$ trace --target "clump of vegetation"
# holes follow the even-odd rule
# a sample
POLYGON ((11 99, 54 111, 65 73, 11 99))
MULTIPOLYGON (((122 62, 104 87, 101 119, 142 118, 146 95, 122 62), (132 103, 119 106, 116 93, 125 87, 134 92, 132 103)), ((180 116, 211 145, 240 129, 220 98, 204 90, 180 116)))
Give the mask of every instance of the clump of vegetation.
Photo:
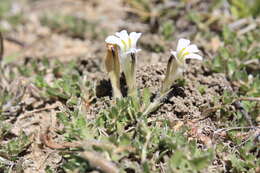
MULTIPOLYGON (((260 78, 259 73, 260 53, 258 49, 260 28, 254 18, 258 17, 259 11, 256 7, 259 1, 252 1, 252 5, 245 6, 245 0, 217 1, 208 4, 203 1, 194 1, 195 4, 188 5, 186 1, 175 2, 166 0, 134 0, 127 2, 131 14, 127 17, 138 21, 150 26, 147 35, 157 34, 163 37, 163 41, 172 47, 175 38, 188 37, 199 46, 191 45, 188 39, 181 39, 176 44, 177 50, 172 52, 163 72, 155 68, 156 75, 165 74, 157 91, 150 92, 149 88, 138 89, 136 79, 137 63, 142 60, 138 53, 137 41, 141 37, 141 33, 122 31, 106 39, 107 45, 106 55, 104 60, 110 83, 100 75, 104 73, 101 69, 95 74, 93 68, 100 68, 101 56, 94 59, 76 59, 69 62, 65 62, 48 57, 37 59, 32 56, 16 62, 2 62, 3 56, 3 42, 1 42, 0 63, 0 172, 22 172, 31 166, 48 172, 104 172, 111 173, 124 172, 128 173, 171 172, 192 172, 196 173, 211 172, 260 172, 259 151, 260 78), (196 77, 210 77, 221 73, 231 87, 219 92, 220 95, 210 98, 211 102, 198 107, 200 114, 191 116, 177 115, 167 110, 158 116, 156 110, 163 105, 173 106, 183 97, 192 97, 183 91, 190 83, 186 81, 191 73, 196 77), (105 89, 112 90, 112 98, 96 94, 100 78, 107 84, 105 89), (30 155, 34 155, 35 149, 44 159, 36 163, 30 163, 30 155), (193 59, 202 60, 201 56, 197 54, 199 49, 203 52, 204 63, 189 62, 185 59, 193 59), (54 158, 53 153, 58 155, 60 160, 54 163, 48 161, 54 158), (226 11, 225 15, 217 16, 214 10, 226 11), (32 125, 24 127, 18 123, 28 122, 32 125), (194 67, 190 71, 183 73, 188 67, 194 67), (122 85, 126 85, 127 94, 121 91, 125 89, 122 85), (204 69, 197 74, 198 68, 204 69), (34 133, 29 133, 27 129, 31 129, 34 133), (216 48, 210 49, 213 43, 216 48), (168 99, 173 95, 175 100, 168 99), (183 81, 175 80, 182 77, 183 81)), ((47 26, 54 32, 66 37, 86 39, 90 38, 97 41, 106 37, 96 30, 98 25, 92 23, 87 20, 69 15, 54 14, 41 17, 42 25, 47 26), (88 33, 92 37, 85 37, 88 33)), ((194 93, 206 98, 212 95, 207 95, 208 88, 214 88, 222 90, 217 84, 209 84, 205 81, 199 81, 199 87, 194 89, 194 93)), ((157 58, 168 56, 162 53, 170 48, 157 42, 155 47, 143 46, 144 51, 158 51, 162 54, 157 58)), ((9 20, 9 6, 2 5, 0 9, 0 19, 9 20)), ((102 44, 98 49, 97 55, 105 44, 101 40, 102 44)), ((156 76, 145 76, 147 80, 156 76)), ((158 64, 166 61, 160 59, 158 64)), ((193 107, 197 107, 196 103, 192 103, 193 107)), ((3 0, 7 5, 10 1, 3 0)), ((181 106, 189 104, 185 102, 181 106)))
POLYGON ((106 32, 102 30, 103 31, 98 32, 97 27, 98 26, 96 22, 92 22, 82 18, 70 15, 54 14, 47 14, 49 15, 44 15, 40 20, 42 25, 47 26, 54 32, 61 33, 63 33, 71 37, 76 38, 85 39, 87 33, 90 33, 90 36, 94 39, 98 37, 99 33, 106 32))
MULTIPOLYGON (((137 97, 138 95, 136 83, 136 78, 137 54, 141 49, 136 48, 138 39, 141 37, 141 33, 132 32, 128 35, 127 30, 122 30, 121 32, 117 32, 115 35, 109 36, 105 39, 108 45, 108 50, 107 55, 105 60, 106 68, 108 72, 111 82, 114 96, 119 98, 123 97, 120 90, 120 63, 123 70, 127 85, 128 89, 128 96, 137 97), (120 48, 120 50, 116 49, 120 48)), ((150 113, 154 111, 164 102, 168 95, 171 90, 170 89, 174 81, 181 77, 186 67, 186 59, 193 59, 202 60, 202 57, 198 54, 199 50, 196 45, 192 44, 190 46, 190 40, 180 39, 178 43, 176 51, 171 51, 171 56, 168 62, 166 72, 165 78, 162 84, 161 88, 160 93, 157 94, 157 98, 150 104, 144 112, 145 115, 150 113)))
POLYGON ((11 1, 7 0, 3 0, 1 1, 0 10, 0 15, 1 25, 0 27, 1 31, 6 31, 11 29, 19 24, 21 24, 24 20, 21 9, 19 9, 19 4, 15 4, 11 1))

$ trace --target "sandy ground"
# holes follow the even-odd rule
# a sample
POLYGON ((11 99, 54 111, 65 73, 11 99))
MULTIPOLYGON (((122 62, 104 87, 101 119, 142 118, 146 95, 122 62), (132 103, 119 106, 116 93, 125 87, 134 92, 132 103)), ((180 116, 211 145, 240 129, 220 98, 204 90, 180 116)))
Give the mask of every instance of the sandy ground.
MULTIPOLYGON (((99 94, 100 99, 87 110, 89 120, 96 117, 95 116, 101 108, 106 108, 110 101, 103 102, 103 98, 110 95, 110 86, 102 66, 102 59, 105 54, 105 36, 101 35, 94 39, 90 38, 91 33, 85 33, 85 39, 76 39, 42 25, 39 19, 42 15, 50 13, 62 9, 62 13, 76 16, 98 23, 96 30, 104 29, 108 35, 125 28, 132 31, 144 32, 140 45, 146 47, 138 56, 139 65, 138 63, 137 81, 141 89, 149 87, 154 94, 159 90, 161 82, 164 76, 166 64, 169 56, 169 50, 176 46, 176 42, 163 42, 162 38, 156 35, 149 33, 149 25, 137 22, 135 18, 126 18, 130 9, 119 0, 85 0, 80 1, 62 0, 43 0, 41 1, 34 1, 26 5, 21 5, 21 9, 24 13, 26 19, 25 23, 6 35, 5 43, 5 57, 11 57, 16 55, 18 64, 24 65, 26 58, 31 63, 31 59, 46 57, 52 59, 58 59, 65 62, 77 59, 80 72, 99 84, 97 88, 103 92, 99 94), (161 43, 167 51, 158 53, 150 53, 148 46, 156 43, 161 43)), ((174 85, 171 99, 164 104, 159 110, 151 115, 151 119, 160 117, 170 119, 174 127, 180 123, 192 126, 197 131, 190 135, 196 137, 204 146, 212 147, 211 137, 218 124, 207 119, 211 112, 217 112, 209 108, 216 107, 220 104, 221 100, 213 101, 213 97, 221 96, 224 91, 232 91, 231 86, 223 74, 211 74, 208 68, 199 62, 192 61, 188 63, 189 69, 185 74, 185 82, 188 84, 184 86, 178 84, 174 85)), ((19 161, 25 173, 44 173, 47 165, 57 168, 63 162, 62 157, 57 150, 50 149, 43 144, 41 137, 48 127, 51 137, 58 141, 62 141, 56 131, 60 130, 64 127, 59 123, 55 114, 64 109, 60 101, 53 102, 49 102, 39 99, 37 92, 39 90, 32 85, 27 85, 30 79, 21 78, 12 82, 11 90, 15 93, 19 88, 15 87, 26 83, 25 93, 22 100, 23 104, 21 111, 22 112, 16 120, 9 120, 15 125, 11 131, 15 136, 23 132, 30 137, 31 144, 26 153, 19 161)), ((199 46, 203 45, 206 53, 209 50, 214 53, 221 44, 218 37, 211 38, 209 47, 201 38, 197 37, 193 40, 196 40, 199 46)), ((176 38, 183 36, 190 36, 194 31, 192 26, 188 29, 190 24, 183 21, 176 21, 177 27, 182 27, 184 30, 178 30, 179 34, 176 38)), ((45 77, 50 83, 54 81, 53 74, 49 74, 45 77)), ((206 59, 211 57, 206 55, 206 59)), ((235 109, 230 106, 230 110, 235 109)))

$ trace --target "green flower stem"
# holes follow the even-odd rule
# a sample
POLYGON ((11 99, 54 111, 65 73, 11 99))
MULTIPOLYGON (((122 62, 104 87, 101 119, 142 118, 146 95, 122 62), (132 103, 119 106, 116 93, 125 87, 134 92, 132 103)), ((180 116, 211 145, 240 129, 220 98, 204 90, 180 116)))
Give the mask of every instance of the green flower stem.
POLYGON ((148 115, 153 112, 157 110, 163 103, 167 98, 169 93, 173 90, 171 89, 168 90, 168 91, 163 94, 159 97, 154 100, 146 109, 143 114, 144 116, 148 115))
POLYGON ((173 58, 174 58, 173 55, 171 55, 168 61, 167 66, 165 78, 162 84, 161 92, 160 93, 162 94, 166 92, 169 88, 171 84, 170 76, 172 64, 173 58))
POLYGON ((162 84, 161 92, 160 90, 161 95, 164 95, 171 87, 174 81, 179 78, 182 74, 185 68, 185 64, 181 62, 180 62, 172 55, 169 60, 167 66, 167 68, 165 78, 162 84))
POLYGON ((124 65, 123 63, 124 67, 124 72, 126 80, 126 81, 128 88, 128 96, 133 96, 133 97, 137 96, 136 78, 136 58, 134 53, 132 53, 131 52, 130 57, 126 57, 125 60, 124 65))

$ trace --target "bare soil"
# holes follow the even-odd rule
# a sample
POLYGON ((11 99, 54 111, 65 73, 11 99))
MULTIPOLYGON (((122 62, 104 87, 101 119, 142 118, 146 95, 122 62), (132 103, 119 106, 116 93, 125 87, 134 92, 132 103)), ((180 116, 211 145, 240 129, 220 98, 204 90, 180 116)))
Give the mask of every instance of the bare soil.
MULTIPOLYGON (((77 58, 77 69, 80 74, 96 84, 96 89, 97 97, 86 111, 87 118, 91 119, 96 117, 101 110, 108 107, 113 101, 110 99, 111 95, 111 87, 105 71, 102 65, 102 60, 105 54, 105 48, 104 37, 99 37, 95 40, 89 39, 86 32, 86 38, 82 40, 73 38, 53 31, 46 27, 41 25, 38 18, 43 14, 52 10, 58 10, 62 8, 64 13, 71 14, 75 14, 93 20, 99 20, 99 28, 105 28, 109 35, 123 28, 127 28, 130 31, 137 31, 144 32, 149 30, 148 26, 130 19, 124 20, 128 13, 123 9, 121 1, 117 0, 86 1, 72 2, 67 0, 53 1, 45 0, 47 1, 36 1, 26 8, 28 19, 27 23, 8 34, 8 36, 15 38, 23 43, 22 45, 6 40, 5 43, 6 57, 18 53, 20 58, 17 62, 21 67, 31 63, 30 59, 35 59, 45 57, 52 59, 58 59, 65 63, 73 59, 77 58), (41 11, 41 7, 45 7, 41 11)), ((187 70, 184 74, 184 80, 176 82, 172 87, 171 97, 156 111, 151 114, 151 118, 158 119, 170 119, 175 129, 184 124, 193 127, 197 126, 201 133, 190 132, 189 136, 200 134, 202 136, 194 136, 205 146, 212 146, 209 136, 212 137, 216 124, 211 114, 218 116, 218 106, 222 103, 221 96, 226 91, 232 91, 231 85, 224 74, 211 72, 203 63, 194 61, 189 61, 187 70)), ((60 100, 45 100, 39 95, 40 91, 35 86, 31 84, 32 79, 23 77, 15 79, 8 84, 13 93, 18 93, 19 88, 24 88, 24 93, 21 103, 15 112, 14 116, 6 121, 15 125, 11 131, 13 135, 18 135, 23 132, 30 137, 31 144, 21 158, 20 162, 24 172, 29 173, 36 172, 40 173, 44 172, 47 165, 56 168, 63 163, 62 158, 57 151, 44 146, 41 139, 41 135, 48 127, 50 130, 50 135, 58 141, 63 141, 56 132, 65 128, 57 120, 56 113, 60 112, 65 109, 60 100)), ((170 52, 150 53, 148 47, 159 41, 167 51, 177 45, 174 43, 163 43, 162 38, 150 33, 146 33, 141 41, 141 45, 145 47, 143 51, 138 55, 137 80, 139 89, 149 88, 154 95, 158 92, 165 74, 166 64, 170 52)), ((176 23, 177 27, 183 28, 188 27, 183 32, 184 36, 188 36, 193 30, 188 30, 190 24, 180 18, 176 23)), ((46 76, 46 80, 51 83, 55 74, 49 72, 46 76)), ((126 88, 123 76, 121 84, 124 95, 126 94, 126 88)), ((5 70, 11 70, 13 66, 9 65, 5 70)), ((231 105, 230 109, 234 109, 231 105)))

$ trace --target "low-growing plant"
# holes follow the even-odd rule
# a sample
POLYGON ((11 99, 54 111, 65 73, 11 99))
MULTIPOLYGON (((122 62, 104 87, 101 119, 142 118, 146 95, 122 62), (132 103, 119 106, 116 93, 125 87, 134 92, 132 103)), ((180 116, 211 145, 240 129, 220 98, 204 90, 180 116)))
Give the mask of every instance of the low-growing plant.
POLYGON ((129 6, 130 7, 129 12, 130 12, 138 16, 142 21, 150 24, 150 29, 152 33, 158 33, 158 31, 161 31, 162 35, 166 38, 166 40, 170 39, 172 37, 167 37, 172 34, 173 30, 173 26, 170 26, 171 21, 168 20, 168 19, 177 17, 178 15, 178 9, 183 8, 185 4, 186 3, 181 1, 179 2, 175 2, 168 0, 158 0, 160 1, 154 0, 124 0, 129 6))
MULTIPOLYGON (((16 27, 19 23, 20 25, 24 20, 24 19, 23 15, 22 10, 12 10, 12 9, 14 5, 13 1, 7 0, 2 0, 0 6, 0 18, 1 22, 5 22, 6 23, 5 26, 3 25, 0 26, 0 30, 4 31, 8 31, 9 30, 14 28, 12 27, 16 27)), ((21 6, 21 4, 17 4, 15 5, 21 6)))
POLYGON ((231 6, 231 11, 234 17, 241 18, 251 16, 258 16, 260 14, 260 10, 259 9, 260 5, 259 1, 255 0, 245 1, 247 0, 231 0, 229 1, 231 6))
MULTIPOLYGON (((178 25, 186 25, 186 21, 177 24, 176 18, 187 17, 198 29, 195 34, 186 32, 186 28, 181 31, 200 44, 204 53, 209 53, 204 41, 210 39, 208 36, 217 35, 222 42, 215 56, 207 62, 208 66, 202 65, 203 77, 214 77, 215 73, 224 73, 233 89, 221 91, 219 96, 208 98, 214 100, 205 106, 209 108, 209 112, 205 117, 198 117, 199 121, 188 116, 180 117, 168 116, 168 112, 161 116, 155 116, 157 108, 165 103, 175 106, 176 102, 168 99, 172 90, 172 85, 176 83, 183 88, 187 87, 189 80, 182 79, 183 73, 187 67, 186 59, 202 59, 195 45, 190 45, 190 40, 180 39, 177 45, 176 51, 172 51, 166 67, 166 73, 159 90, 151 93, 149 88, 139 89, 136 80, 136 70, 139 57, 137 43, 141 33, 121 31, 107 38, 107 54, 105 58, 105 65, 112 87, 113 99, 106 97, 97 98, 95 84, 88 77, 88 68, 83 73, 80 65, 73 61, 64 63, 57 60, 26 58, 23 65, 18 65, 14 62, 5 62, 0 68, 0 172, 22 172, 24 164, 23 156, 31 153, 30 148, 31 139, 23 133, 15 136, 12 131, 14 121, 18 118, 20 112, 34 109, 31 105, 27 106, 20 93, 32 94, 29 89, 31 85, 37 88, 37 93, 34 99, 40 102, 40 110, 44 106, 58 102, 59 106, 50 112, 57 120, 58 127, 50 130, 55 136, 53 141, 49 135, 49 142, 43 141, 39 146, 60 154, 62 161, 55 165, 45 165, 46 172, 123 172, 129 173, 154 172, 192 172, 196 173, 211 172, 259 172, 259 126, 258 128, 260 110, 259 97, 260 78, 259 73, 259 51, 258 47, 259 27, 242 34, 231 31, 232 27, 228 26, 221 28, 222 15, 220 19, 215 13, 204 13, 205 1, 194 1, 188 6, 184 5, 189 1, 152 0, 134 0, 127 3, 134 8, 126 9, 140 16, 143 22, 149 23, 152 33, 156 32, 164 37, 164 41, 170 43, 175 38, 179 38, 178 25), (16 88, 21 92, 11 92, 9 85, 16 87, 12 82, 20 77, 28 79, 30 85, 26 86, 26 93, 22 85, 16 88), (126 77, 127 96, 121 93, 123 83, 119 82, 126 77), (201 7, 203 12, 193 11, 194 6, 201 7), (57 146, 49 146, 52 141, 57 146), (192 133, 198 133, 196 137, 192 133)), ((52 30, 71 37, 84 39, 86 34, 91 34, 91 38, 97 38, 96 24, 84 19, 73 16, 53 14, 42 17, 41 22, 52 30)), ((257 5, 252 5, 245 6, 246 1, 242 0, 234 1, 212 1, 228 11, 231 16, 228 20, 259 15, 257 5)), ((168 48, 157 42, 142 47, 147 51, 162 52, 168 48)), ((202 97, 207 96, 207 91, 216 86, 210 85, 204 85, 202 81, 196 89, 202 97)), ((6 12, 1 16, 1 9, 6 8, 4 4, 0 9, 0 19, 8 20, 8 16, 6 12)), ((202 116, 204 115, 204 105, 198 108, 202 116)), ((51 155, 46 155, 46 162, 52 159, 51 155)), ((210 3, 212 9, 216 8, 210 3)))
POLYGON ((226 75, 237 90, 236 97, 242 97, 241 100, 245 106, 246 111, 251 115, 252 119, 256 119, 257 115, 255 114, 259 114, 259 110, 257 108, 259 103, 245 100, 242 98, 249 97, 260 97, 260 90, 259 86, 260 78, 259 72, 260 52, 256 45, 255 37, 259 37, 259 28, 256 29, 256 31, 251 32, 240 37, 238 37, 236 33, 232 32, 229 28, 225 27, 222 33, 224 44, 220 49, 217 56, 211 61, 207 62, 208 66, 215 72, 222 72, 226 74, 226 75), (254 109, 248 109, 249 107, 254 109))
MULTIPOLYGON (((114 35, 106 37, 106 42, 108 45, 108 50, 106 58, 106 67, 107 71, 108 71, 115 97, 121 97, 120 90, 120 65, 122 66, 124 74, 126 79, 126 83, 128 88, 128 96, 137 97, 136 74, 137 53, 142 50, 136 48, 137 42, 141 35, 141 33, 132 32, 128 35, 127 30, 123 30, 120 32, 118 32, 114 35), (111 76, 111 70, 114 73, 111 76), (118 51, 118 47, 120 50, 118 51)), ((147 108, 144 112, 145 115, 150 113, 154 111, 164 102, 167 97, 169 92, 172 85, 175 80, 181 78, 186 67, 186 59, 193 59, 202 60, 201 56, 197 54, 199 50, 195 44, 190 45, 190 41, 185 39, 179 39, 176 51, 171 51, 171 55, 167 65, 166 73, 165 78, 162 84, 161 88, 160 93, 156 94, 157 96, 151 104, 147 108)))
POLYGON ((106 30, 97 30, 97 23, 95 22, 86 20, 86 19, 70 15, 56 14, 47 14, 43 16, 42 16, 40 20, 42 25, 47 26, 53 31, 59 33, 63 33, 71 37, 76 38, 84 39, 86 37, 86 33, 91 33, 91 37, 97 38, 100 34, 104 34, 106 30))

